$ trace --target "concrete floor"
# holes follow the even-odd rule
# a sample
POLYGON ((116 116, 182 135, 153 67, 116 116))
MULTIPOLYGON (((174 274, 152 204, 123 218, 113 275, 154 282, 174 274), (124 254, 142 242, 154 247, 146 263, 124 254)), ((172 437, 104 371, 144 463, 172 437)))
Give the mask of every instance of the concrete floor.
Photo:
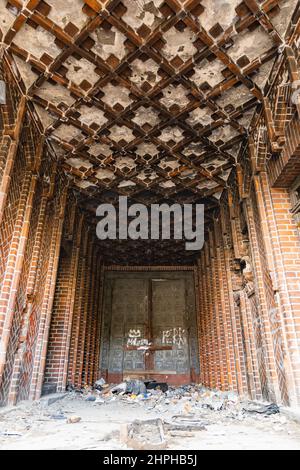
MULTIPOLYGON (((0 417, 0 449, 79 449, 128 450, 127 446, 121 443, 119 434, 122 424, 131 422, 135 419, 143 420, 158 417, 169 419, 175 411, 178 412, 178 406, 174 407, 171 403, 157 409, 151 409, 145 402, 129 401, 118 397, 112 401, 104 403, 87 402, 82 396, 69 395, 48 407, 39 402, 29 403, 25 402, 14 408, 1 410, 0 417), (67 423, 67 419, 57 419, 62 415, 67 418, 73 415, 79 416, 82 421, 72 424, 67 423)), ((243 416, 239 413, 235 414, 221 411, 212 411, 206 409, 197 414, 199 421, 205 423, 205 430, 192 432, 192 437, 168 437, 168 449, 179 450, 231 449, 235 450, 260 449, 294 449, 300 450, 300 426, 280 413, 269 417, 254 415, 243 416)))

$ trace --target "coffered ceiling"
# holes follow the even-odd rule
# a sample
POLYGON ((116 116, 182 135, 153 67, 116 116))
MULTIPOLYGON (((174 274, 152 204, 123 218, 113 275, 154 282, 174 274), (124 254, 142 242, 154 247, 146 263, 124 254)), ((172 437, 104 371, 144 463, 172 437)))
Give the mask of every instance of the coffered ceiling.
POLYGON ((217 205, 245 138, 255 110, 264 94, 264 88, 285 36, 297 0, 121 0, 46 0, 0 0, 0 26, 5 47, 13 58, 15 71, 21 78, 26 93, 42 126, 48 142, 71 180, 80 202, 92 213, 99 202, 116 202, 119 195, 126 195, 132 200, 148 204, 167 200, 181 202, 205 201, 208 211, 217 205))

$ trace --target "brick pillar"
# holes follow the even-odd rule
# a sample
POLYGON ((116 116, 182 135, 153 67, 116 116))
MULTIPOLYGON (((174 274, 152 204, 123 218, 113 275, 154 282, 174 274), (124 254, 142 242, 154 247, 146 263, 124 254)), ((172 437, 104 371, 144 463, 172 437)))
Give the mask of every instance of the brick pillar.
POLYGON ((95 346, 96 331, 97 312, 98 314, 97 298, 99 289, 98 280, 99 267, 98 266, 98 252, 96 248, 94 248, 93 256, 92 261, 92 270, 91 274, 92 278, 91 283, 91 293, 90 310, 88 324, 88 331, 86 345, 85 363, 84 378, 84 382, 89 384, 93 384, 93 377, 95 346))
POLYGON ((19 143, 22 127, 23 122, 26 109, 26 97, 22 97, 20 101, 18 110, 17 117, 13 132, 10 132, 11 136, 9 135, 5 135, 5 130, 4 133, 3 140, 1 148, 1 152, 4 151, 8 153, 5 156, 5 165, 1 173, 0 186, 0 224, 1 224, 4 212, 8 192, 13 170, 15 160, 19 143))
POLYGON ((235 299, 235 295, 236 289, 240 287, 240 282, 237 278, 234 272, 235 268, 235 264, 234 243, 233 239, 229 208, 226 199, 221 206, 222 251, 224 271, 225 277, 223 286, 227 286, 226 294, 228 305, 229 322, 228 327, 228 331, 231 331, 232 338, 232 343, 234 354, 234 368, 237 391, 242 394, 242 393, 247 392, 247 387, 245 363, 245 354, 242 335, 239 309, 235 299))
POLYGON ((14 364, 13 373, 13 378, 10 389, 9 398, 9 404, 15 405, 18 397, 20 383, 19 382, 23 364, 24 356, 26 352, 29 339, 28 335, 30 322, 36 294, 37 287, 36 283, 41 253, 43 234, 44 234, 46 215, 46 209, 49 196, 47 187, 43 192, 40 204, 37 224, 33 248, 30 267, 27 282, 25 304, 23 308, 23 315, 21 328, 19 338, 19 345, 14 364))
POLYGON ((76 385, 80 388, 83 384, 84 358, 86 337, 87 327, 87 322, 89 307, 89 301, 91 293, 91 277, 93 245, 93 240, 89 232, 88 241, 86 267, 84 274, 83 272, 84 280, 84 288, 82 305, 80 326, 78 348, 77 354, 76 375, 76 385))
POLYGON ((267 172, 263 172, 255 178, 255 187, 259 203, 258 205, 263 228, 264 238, 267 248, 270 273, 273 282, 274 296, 276 304, 276 320, 280 336, 273 338, 275 353, 278 357, 278 341, 280 341, 282 355, 276 360, 284 371, 284 376, 281 380, 280 386, 283 399, 287 389, 290 405, 300 405, 300 273, 300 240, 299 231, 290 211, 291 205, 288 189, 270 188, 267 172))
POLYGON ((272 288, 272 284, 270 275, 267 269, 267 265, 266 254, 260 224, 259 216, 257 207, 255 203, 255 195, 252 193, 251 197, 246 200, 245 204, 251 251, 253 261, 254 279, 258 302, 257 306, 259 315, 262 334, 262 355, 266 366, 265 371, 267 382, 267 388, 263 385, 264 398, 278 402, 282 402, 282 397, 279 384, 278 368, 276 362, 276 358, 274 349, 273 334, 270 318, 270 310, 274 309, 275 303, 272 288))
POLYGON ((68 187, 66 185, 60 195, 56 197, 55 212, 53 215, 53 224, 49 254, 49 259, 46 282, 38 328, 36 349, 35 350, 35 360, 31 383, 29 399, 37 399, 41 396, 44 374, 48 341, 54 295, 55 289, 61 242, 68 187))
POLYGON ((15 226, 9 252, 0 295, 0 319, 1 317, 0 330, 1 339, 0 346, 0 376, 2 381, 6 359, 7 349, 10 338, 11 330, 19 283, 24 259, 24 255, 28 238, 29 226, 32 209, 32 204, 36 186, 37 176, 32 174, 32 170, 26 172, 24 176, 15 226))
MULTIPOLYGON (((240 290, 239 298, 240 310, 242 321, 243 332, 245 344, 246 358, 247 373, 249 392, 251 399, 261 400, 263 398, 262 393, 260 378, 259 366, 257 358, 257 344, 253 324, 255 320, 251 306, 250 300, 246 289, 240 290)), ((250 294, 254 297, 254 292, 250 294)))
POLYGON ((198 262, 199 272, 199 309, 199 322, 200 326, 199 335, 200 364, 200 380, 204 385, 208 385, 208 368, 206 354, 207 349, 206 332, 206 316, 205 293, 206 287, 205 282, 206 278, 205 273, 205 268, 204 251, 202 250, 200 254, 200 258, 198 262))
POLYGON ((216 384, 218 389, 222 390, 226 389, 225 385, 224 366, 224 360, 222 343, 224 332, 221 333, 221 323, 220 319, 221 315, 221 307, 219 301, 219 280, 216 275, 217 269, 217 264, 215 230, 215 225, 210 233, 211 253, 212 287, 211 285, 213 298, 212 300, 214 309, 213 315, 214 317, 215 329, 215 333, 217 341, 217 354, 216 361, 217 359, 216 370, 217 368, 216 375, 216 384))
POLYGON ((69 364, 68 380, 70 384, 77 386, 77 377, 76 373, 78 361, 79 353, 79 343, 81 320, 81 316, 83 311, 84 293, 85 271, 87 263, 88 235, 88 233, 84 225, 84 233, 81 240, 81 243, 79 259, 77 280, 75 297, 75 301, 73 319, 71 336, 70 351, 68 364, 69 364))
MULTIPOLYGON (((61 317, 61 321, 59 330, 60 332, 60 340, 59 344, 60 350, 60 357, 57 384, 57 391, 63 391, 66 389, 67 381, 68 361, 70 348, 71 332, 73 319, 75 298, 75 294, 78 271, 78 264, 80 252, 80 246, 82 234, 83 215, 80 215, 78 224, 76 228, 75 239, 73 244, 70 263, 68 273, 62 273, 63 276, 66 275, 67 286, 68 290, 66 293, 65 304, 65 308, 62 308, 60 313, 61 317)), ((62 292, 59 290, 57 295, 61 296, 62 292)))
POLYGON ((97 349, 99 317, 99 311, 100 293, 101 287, 100 283, 101 267, 101 260, 99 256, 99 252, 97 248, 95 251, 95 262, 94 266, 95 286, 95 292, 93 304, 93 322, 92 327, 91 350, 90 356, 89 379, 89 383, 94 383, 96 375, 96 364, 95 362, 97 353, 96 349, 97 349))
POLYGON ((230 244, 224 240, 226 234, 223 230, 219 219, 214 225, 208 235, 204 249, 200 254, 200 258, 198 262, 198 287, 199 291, 198 314, 199 345, 200 351, 200 378, 202 383, 209 387, 215 387, 225 390, 232 390, 242 393, 247 392, 246 367, 245 368, 244 349, 240 316, 240 312, 233 298, 232 278, 230 261, 232 256, 230 244))
POLYGON ((100 357, 101 341, 102 323, 103 309, 102 302, 103 304, 104 281, 104 267, 102 261, 99 267, 99 279, 98 283, 99 289, 98 288, 97 307, 97 322, 96 326, 95 345, 94 351, 95 351, 94 368, 94 372, 93 383, 99 378, 100 370, 100 357))
POLYGON ((228 311, 229 306, 228 299, 228 293, 226 289, 226 285, 224 283, 224 266, 222 242, 221 230, 220 229, 219 224, 215 224, 216 244, 217 267, 215 273, 218 279, 220 302, 221 324, 222 324, 224 345, 225 351, 226 362, 225 386, 230 390, 235 390, 234 380, 235 382, 235 370, 234 355, 232 351, 232 341, 233 343, 232 332, 229 324, 228 311))

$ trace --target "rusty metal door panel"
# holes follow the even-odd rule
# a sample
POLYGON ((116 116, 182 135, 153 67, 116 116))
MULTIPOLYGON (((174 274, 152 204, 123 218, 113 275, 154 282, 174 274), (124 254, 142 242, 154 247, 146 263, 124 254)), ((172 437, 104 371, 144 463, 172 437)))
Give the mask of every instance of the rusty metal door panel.
POLYGON ((165 373, 187 374, 190 370, 186 303, 186 291, 185 280, 162 280, 152 280, 152 317, 151 321, 153 336, 153 343, 157 349, 154 353, 154 368, 158 373, 165 371, 165 373), (160 347, 170 349, 165 349, 159 350, 160 347))
POLYGON ((125 274, 113 273, 107 274, 106 283, 102 329, 101 368, 103 375, 111 381, 118 381, 128 376, 132 376, 169 381, 173 383, 188 383, 191 379, 191 372, 196 377, 199 373, 199 360, 195 306, 193 277, 184 273, 145 273, 125 274))
POLYGON ((145 337, 147 327, 148 317, 147 311, 148 307, 148 297, 147 292, 148 284, 146 280, 140 279, 117 279, 113 281, 112 292, 111 321, 110 347, 109 364, 109 370, 114 373, 121 372, 125 370, 144 370, 145 366, 144 356, 144 352, 139 350, 127 350, 125 345, 138 345, 145 337))

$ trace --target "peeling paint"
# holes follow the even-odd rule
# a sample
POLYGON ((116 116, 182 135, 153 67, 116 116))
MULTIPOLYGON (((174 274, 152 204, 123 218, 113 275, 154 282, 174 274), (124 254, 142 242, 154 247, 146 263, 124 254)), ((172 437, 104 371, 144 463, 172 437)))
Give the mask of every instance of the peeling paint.
POLYGON ((212 116, 212 111, 208 108, 196 108, 190 113, 189 114, 189 118, 185 121, 192 126, 199 124, 203 125, 201 126, 206 126, 211 124, 213 120, 212 119, 211 114, 212 116))
POLYGON ((232 88, 231 89, 224 92, 217 100, 218 105, 224 108, 229 105, 230 105, 236 108, 240 106, 248 101, 253 98, 253 96, 249 89, 244 85, 242 83, 242 85, 232 88))
POLYGON ((142 156, 146 155, 144 154, 150 154, 148 155, 154 156, 158 154, 158 150, 156 146, 154 144, 145 142, 137 146, 137 150, 136 151, 137 155, 142 156))
POLYGON ((280 12, 276 16, 272 18, 272 23, 282 37, 284 37, 288 25, 291 19, 293 13, 296 7, 298 0, 282 0, 279 5, 280 7, 280 12))
POLYGON ((144 82, 150 83, 149 85, 153 86, 161 80, 161 78, 158 74, 159 66, 151 59, 144 61, 139 59, 135 59, 130 65, 132 73, 130 79, 134 83, 140 87, 142 86, 144 82))
POLYGON ((124 108, 125 108, 130 105, 132 101, 129 97, 130 91, 126 88, 122 86, 115 86, 110 83, 109 83, 103 87, 102 91, 105 95, 100 99, 111 107, 115 106, 116 104, 120 104, 124 108))
POLYGON ((197 185, 197 189, 212 189, 218 186, 218 184, 214 181, 207 179, 205 180, 204 180, 197 185))
POLYGON ((158 8, 162 5, 163 1, 161 0, 141 0, 133 2, 132 0, 124 0, 122 2, 127 9, 126 13, 122 17, 123 21, 129 24, 134 30, 138 29, 144 24, 151 29, 158 25, 162 19, 162 15, 159 11, 158 8))
POLYGON ((243 56, 247 56, 251 63, 251 61, 260 56, 265 52, 273 47, 274 43, 269 35, 265 32, 261 26, 250 32, 247 30, 241 32, 234 38, 234 42, 233 46, 228 49, 228 55, 235 61, 236 61, 243 56))
POLYGON ((98 81, 100 77, 95 71, 95 66, 90 62, 84 58, 82 58, 79 60, 72 56, 70 56, 65 62, 68 67, 68 72, 66 73, 66 77, 77 85, 79 86, 83 81, 87 81, 92 86, 98 81))
POLYGON ((91 187, 95 187, 98 186, 93 183, 87 180, 82 180, 84 181, 75 181, 75 185, 79 187, 79 188, 86 189, 91 187))
POLYGON ((132 131, 132 130, 125 126, 121 126, 115 125, 109 129, 111 139, 119 143, 122 139, 123 140, 128 143, 134 139, 135 137, 132 131))
POLYGON ((167 143, 171 141, 175 142, 174 143, 174 145, 181 141, 183 138, 183 131, 178 127, 173 127, 169 126, 162 131, 160 136, 159 137, 160 140, 167 143))
POLYGON ((132 158, 128 157, 118 157, 115 162, 115 167, 121 171, 129 170, 127 171, 130 172, 136 168, 136 164, 132 158))
POLYGON ((82 105, 81 107, 76 110, 82 115, 78 118, 82 123, 87 125, 89 126, 94 123, 100 126, 104 125, 107 121, 108 120, 104 117, 104 113, 101 109, 94 107, 91 108, 85 105, 82 105))
POLYGON ((230 126, 222 126, 220 127, 214 131, 213 131, 211 136, 209 136, 209 140, 216 142, 220 140, 224 141, 222 142, 228 141, 239 135, 240 135, 238 131, 232 127, 230 126))
POLYGON ((202 28, 203 27, 208 31, 214 26, 219 23, 221 27, 225 30, 230 26, 237 15, 235 10, 237 6, 241 3, 241 0, 201 0, 201 5, 206 8, 203 13, 199 17, 202 28))
POLYGON ((224 79, 222 72, 226 67, 222 62, 217 59, 210 61, 204 59, 199 63, 195 65, 194 69, 194 73, 191 78, 191 79, 197 86, 201 86, 205 82, 209 84, 212 88, 221 83, 224 79))
POLYGON ((176 185, 173 181, 169 180, 167 181, 165 181, 161 183, 159 183, 159 186, 165 189, 170 189, 176 187, 176 185))
POLYGON ((55 118, 50 115, 50 113, 40 106, 36 104, 34 104, 34 107, 43 125, 44 129, 52 125, 55 120, 55 118))
POLYGON ((178 168, 180 167, 180 163, 176 160, 169 157, 165 157, 167 158, 162 159, 158 165, 161 168, 167 171, 173 171, 178 168))
POLYGON ((25 86, 27 90, 31 87, 36 80, 37 80, 38 76, 35 72, 32 71, 30 64, 29 64, 21 59, 17 56, 13 55, 14 60, 18 70, 23 80, 25 86))
POLYGON ((152 109, 146 108, 142 106, 136 111, 135 112, 135 117, 131 120, 134 122, 138 125, 141 126, 145 125, 146 123, 153 127, 159 123, 160 122, 160 118, 158 117, 158 113, 152 109))
POLYGON ((125 45, 126 37, 121 32, 114 27, 113 26, 110 30, 106 30, 99 28, 94 31, 90 33, 90 37, 96 42, 91 49, 92 51, 106 61, 112 54, 121 61, 125 56, 127 52, 125 45))
POLYGON ((106 169, 100 169, 95 173, 95 177, 100 180, 114 180, 116 177, 112 171, 105 168, 106 169))
POLYGON ((92 164, 86 160, 84 160, 80 158, 70 158, 66 160, 66 163, 74 168, 78 169, 83 168, 86 170, 87 170, 93 167, 93 164, 92 164))
POLYGON ((197 52, 197 48, 193 44, 197 38, 196 34, 191 30, 188 27, 181 31, 173 27, 165 32, 163 37, 166 42, 161 51, 161 52, 166 59, 170 61, 177 56, 181 58, 184 62, 191 58, 197 52))
POLYGON ((49 82, 44 82, 39 88, 36 94, 45 100, 52 103, 57 106, 62 103, 70 107, 76 100, 70 95, 69 91, 60 85, 56 84, 56 86, 49 82))
POLYGON ((27 23, 25 23, 20 31, 16 35, 14 38, 14 42, 19 48, 24 49, 34 56, 39 59, 46 53, 54 59, 61 53, 61 49, 55 44, 55 38, 52 34, 45 30, 40 26, 34 29, 27 23))
POLYGON ((83 13, 82 9, 84 5, 84 1, 80 0, 47 0, 47 4, 51 6, 51 9, 48 15, 48 18, 61 27, 64 28, 70 23, 74 24, 79 30, 87 23, 88 17, 83 13))
POLYGON ((62 140, 70 142, 73 138, 79 140, 84 137, 83 136, 80 130, 75 127, 71 125, 61 124, 58 128, 54 130, 52 135, 61 139, 62 140))
POLYGON ((95 143, 89 146, 89 153, 94 156, 96 157, 100 155, 108 156, 111 155, 111 150, 109 146, 105 144, 99 143, 95 143))
POLYGON ((189 156, 193 155, 200 156, 205 153, 204 149, 203 148, 203 144, 201 143, 196 142, 188 145, 182 152, 185 156, 189 156))
POLYGON ((136 186, 136 183, 130 180, 124 180, 120 182, 118 186, 120 188, 132 187, 136 186))
POLYGON ((15 14, 13 14, 12 9, 13 8, 6 8, 7 2, 7 0, 0 0, 0 28, 4 34, 6 34, 12 25, 16 18, 15 14))
POLYGON ((182 85, 178 85, 176 88, 174 85, 168 85, 163 91, 163 98, 161 98, 161 102, 166 108, 170 108, 171 106, 176 105, 180 107, 182 107, 186 106, 189 102, 189 100, 187 96, 188 92, 182 85))

